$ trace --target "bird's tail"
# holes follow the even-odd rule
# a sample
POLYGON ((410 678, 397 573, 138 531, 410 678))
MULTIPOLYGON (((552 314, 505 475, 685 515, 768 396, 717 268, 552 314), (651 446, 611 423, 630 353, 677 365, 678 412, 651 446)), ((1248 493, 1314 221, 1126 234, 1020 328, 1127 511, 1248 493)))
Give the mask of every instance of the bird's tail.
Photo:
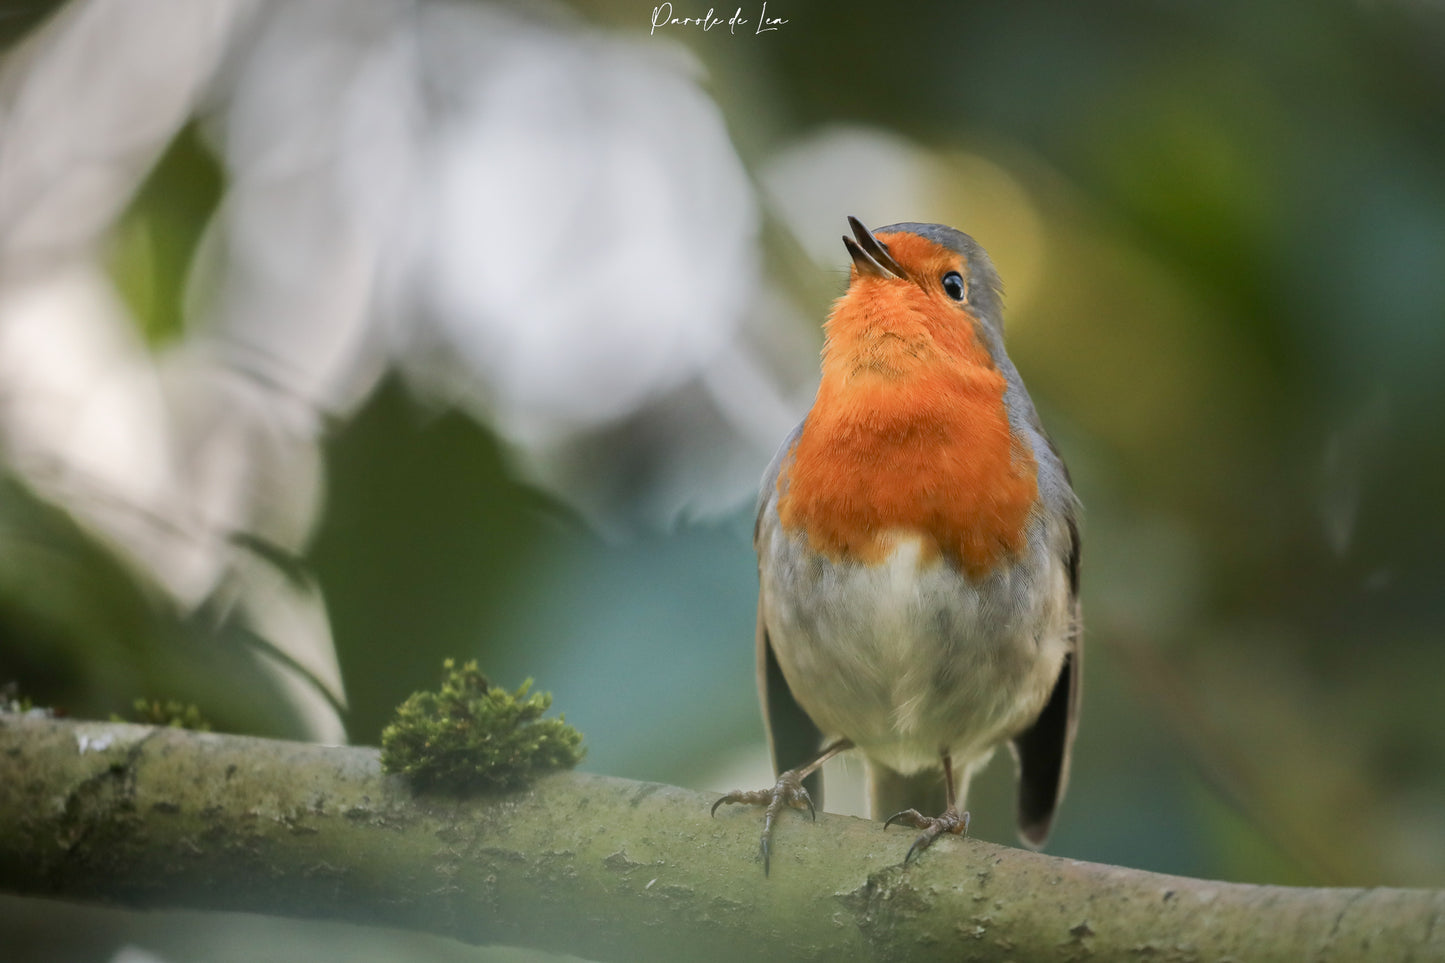
POLYGON ((925 816, 938 816, 946 807, 944 780, 941 769, 926 770, 906 777, 869 759, 868 773, 871 819, 884 820, 895 813, 909 809, 915 809, 925 816))

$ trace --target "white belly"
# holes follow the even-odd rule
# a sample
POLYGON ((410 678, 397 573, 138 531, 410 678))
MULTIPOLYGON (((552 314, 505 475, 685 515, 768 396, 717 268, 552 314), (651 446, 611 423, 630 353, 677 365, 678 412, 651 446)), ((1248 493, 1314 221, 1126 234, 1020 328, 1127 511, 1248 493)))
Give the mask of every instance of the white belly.
POLYGON ((761 541, 764 618, 777 659, 797 701, 827 736, 849 738, 870 758, 906 775, 936 765, 945 751, 962 767, 986 757, 996 745, 1030 724, 1045 703, 1066 653, 1068 625, 1067 586, 1063 563, 1042 549, 975 582, 937 558, 923 562, 919 538, 901 533, 883 564, 831 563, 805 550, 802 538, 779 535, 761 541))

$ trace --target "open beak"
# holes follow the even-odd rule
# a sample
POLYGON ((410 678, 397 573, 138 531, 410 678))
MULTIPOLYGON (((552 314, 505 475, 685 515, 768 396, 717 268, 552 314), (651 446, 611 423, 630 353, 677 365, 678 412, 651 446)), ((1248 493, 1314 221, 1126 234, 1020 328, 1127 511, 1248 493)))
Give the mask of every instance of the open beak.
POLYGON ((849 216, 848 221, 854 236, 851 238, 845 235, 842 239, 860 275, 906 279, 907 275, 892 257, 885 246, 855 217, 849 216))

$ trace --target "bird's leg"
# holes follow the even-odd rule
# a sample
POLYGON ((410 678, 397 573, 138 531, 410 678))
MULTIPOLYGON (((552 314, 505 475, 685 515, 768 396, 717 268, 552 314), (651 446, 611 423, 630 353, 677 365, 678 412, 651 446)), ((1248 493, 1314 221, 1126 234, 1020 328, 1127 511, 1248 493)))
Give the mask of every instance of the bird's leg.
POLYGON ((818 756, 804 766, 785 771, 779 775, 773 788, 754 791, 733 791, 719 798, 712 806, 713 816, 721 805, 731 803, 746 803, 766 806, 760 849, 766 876, 770 867, 771 836, 775 821, 785 804, 799 810, 806 808, 815 820, 817 815, 811 798, 802 782, 830 759, 853 746, 853 742, 841 738, 825 747, 818 756))
POLYGON ((923 831, 914 842, 905 857, 905 864, 925 849, 942 834, 949 833, 966 836, 971 816, 967 811, 960 813, 957 807, 956 791, 950 755, 943 753, 942 760, 945 782, 946 810, 938 817, 926 817, 914 809, 905 810, 891 815, 885 822, 885 829, 895 822, 905 823, 923 831))

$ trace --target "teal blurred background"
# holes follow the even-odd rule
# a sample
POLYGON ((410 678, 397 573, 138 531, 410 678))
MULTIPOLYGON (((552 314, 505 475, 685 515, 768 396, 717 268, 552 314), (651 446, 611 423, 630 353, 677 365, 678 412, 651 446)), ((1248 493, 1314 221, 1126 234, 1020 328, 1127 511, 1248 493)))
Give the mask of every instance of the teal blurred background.
MULTIPOLYGON (((654 4, 617 0, 556 4, 208 0, 176 8, 77 1, 0 5, 0 682, 73 715, 107 717, 141 696, 197 702, 221 730, 374 744, 394 705, 436 679, 443 657, 474 658, 500 684, 533 677, 588 739, 587 770, 719 791, 760 782, 768 766, 752 677, 756 571, 750 543, 755 478, 812 396, 822 318, 845 282, 844 219, 945 221, 973 234, 991 251, 1005 281, 1010 350, 1071 469, 1085 508, 1083 570, 1087 652, 1083 719, 1070 789, 1049 852, 1193 876, 1287 884, 1445 886, 1445 445, 1445 7, 1417 1, 866 3, 772 0, 776 31, 714 27, 651 24, 654 4)), ((471 959, 495 954, 434 940, 194 914, 130 915, 4 899, 0 927, 19 959, 471 959)), ((1012 843, 1012 771, 1001 757, 972 791, 973 834, 1012 843)))

